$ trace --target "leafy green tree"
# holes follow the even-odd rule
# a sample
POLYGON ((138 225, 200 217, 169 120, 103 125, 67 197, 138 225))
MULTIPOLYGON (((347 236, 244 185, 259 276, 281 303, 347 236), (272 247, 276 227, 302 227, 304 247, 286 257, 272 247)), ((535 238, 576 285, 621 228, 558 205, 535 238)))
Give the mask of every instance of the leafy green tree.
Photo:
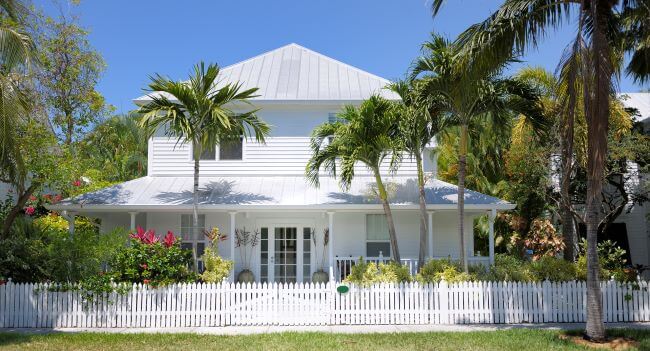
POLYGON ((106 115, 111 109, 105 102, 104 97, 95 89, 105 69, 105 64, 102 57, 91 45, 88 40, 88 31, 79 26, 75 18, 68 18, 61 16, 56 19, 39 15, 41 24, 37 31, 38 56, 40 67, 37 75, 42 96, 45 100, 52 122, 59 134, 60 140, 69 145, 78 140, 83 133, 96 122, 106 115))
POLYGON ((402 102, 397 104, 396 111, 399 119, 398 130, 403 149, 416 161, 419 195, 420 221, 420 238, 419 245, 418 266, 423 267, 425 263, 427 236, 427 220, 425 190, 425 176, 423 168, 423 158, 429 144, 442 128, 442 119, 437 113, 437 100, 433 97, 422 94, 417 91, 418 87, 418 81, 399 81, 390 85, 389 88, 400 96, 402 102))
MULTIPOLYGON (((602 300, 599 283, 598 253, 596 248, 599 219, 599 197, 602 192, 606 159, 610 101, 612 96, 614 75, 622 65, 622 54, 629 53, 634 59, 628 67, 628 72, 637 79, 647 79, 650 75, 648 60, 648 1, 610 1, 600 0, 563 2, 544 0, 506 0, 496 11, 485 20, 472 26, 459 36, 457 44, 471 67, 470 72, 491 72, 516 56, 524 53, 527 48, 535 48, 548 33, 569 23, 577 25, 576 36, 567 49, 561 63, 562 79, 567 82, 570 90, 567 111, 575 111, 579 95, 584 97, 583 102, 587 123, 587 185, 586 207, 587 219, 587 254, 588 268, 587 315, 586 336, 599 341, 605 338, 605 330, 602 317, 602 300), (575 89, 575 82, 582 78, 581 91, 575 89), (573 21, 573 16, 577 16, 577 21, 573 21), (638 23, 635 18, 643 20, 638 23)), ((432 7, 434 16, 438 13, 444 1, 434 0, 432 7)))
POLYGON ((350 105, 346 106, 338 115, 339 120, 333 123, 327 123, 317 126, 312 133, 310 146, 312 151, 312 156, 306 165, 306 177, 313 185, 318 186, 321 168, 334 176, 338 176, 342 188, 346 190, 350 188, 355 172, 355 165, 359 162, 364 164, 371 171, 375 178, 378 197, 382 203, 388 224, 392 259, 396 262, 401 262, 395 228, 387 191, 381 175, 380 168, 383 162, 390 159, 390 167, 392 171, 396 170, 399 164, 402 149, 398 131, 396 115, 391 102, 379 96, 372 96, 357 107, 350 105))
POLYGON ((538 102, 537 91, 523 82, 513 79, 500 78, 497 72, 480 77, 468 73, 462 57, 457 55, 458 48, 442 37, 434 34, 431 40, 423 44, 423 56, 416 60, 411 77, 420 77, 425 87, 423 91, 428 95, 438 97, 440 106, 440 112, 447 121, 447 125, 456 125, 460 129, 458 151, 458 193, 459 231, 459 255, 465 272, 469 271, 465 248, 464 221, 464 197, 469 129, 473 122, 480 119, 489 119, 493 125, 504 125, 512 114, 522 114, 538 130, 544 130, 544 117, 538 102))
MULTIPOLYGON (((152 77, 149 86, 151 100, 139 108, 139 113, 143 115, 140 124, 145 130, 149 138, 160 129, 169 137, 176 138, 178 142, 187 143, 193 146, 194 168, 193 205, 193 230, 198 231, 199 160, 203 150, 238 137, 253 138, 258 142, 263 142, 270 131, 270 126, 256 116, 258 110, 253 108, 250 99, 256 96, 257 88, 242 90, 240 83, 230 83, 217 88, 217 80, 220 70, 219 66, 215 64, 206 65, 202 62, 194 66, 194 71, 187 81, 174 81, 158 74, 152 77)), ((201 233, 195 232, 196 238, 201 233)))

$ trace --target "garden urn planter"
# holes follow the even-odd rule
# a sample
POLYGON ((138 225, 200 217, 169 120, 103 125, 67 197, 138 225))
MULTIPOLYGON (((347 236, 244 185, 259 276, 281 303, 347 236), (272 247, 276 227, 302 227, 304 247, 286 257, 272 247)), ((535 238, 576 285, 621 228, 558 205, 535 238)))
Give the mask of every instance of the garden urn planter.
POLYGON ((312 278, 312 282, 315 283, 327 283, 329 280, 329 276, 325 271, 321 269, 313 273, 312 278))
POLYGON ((237 278, 237 282, 242 283, 252 283, 256 280, 252 271, 248 269, 244 269, 238 274, 237 278))

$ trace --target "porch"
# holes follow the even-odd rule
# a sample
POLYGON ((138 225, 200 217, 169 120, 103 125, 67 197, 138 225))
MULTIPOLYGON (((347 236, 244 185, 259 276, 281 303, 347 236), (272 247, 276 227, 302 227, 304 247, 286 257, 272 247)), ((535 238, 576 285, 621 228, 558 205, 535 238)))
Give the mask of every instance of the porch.
MULTIPOLYGON (((257 282, 310 282, 314 272, 325 271, 331 281, 343 280, 359 257, 369 257, 374 261, 385 261, 392 255, 387 226, 382 206, 374 195, 376 186, 372 177, 356 177, 350 189, 342 192, 337 179, 322 176, 319 187, 314 187, 301 176, 251 176, 247 177, 201 177, 199 185, 199 233, 216 226, 230 238, 218 246, 221 255, 235 261, 232 282, 242 270, 251 270, 257 282), (237 232, 255 236, 255 246, 246 249, 236 243, 237 232)), ((103 232, 119 227, 135 229, 137 225, 163 234, 170 230, 182 238, 184 247, 194 250, 199 259, 208 242, 202 234, 196 235, 192 223, 193 177, 144 177, 50 205, 50 209, 60 211, 70 220, 77 214, 100 218, 103 232)), ((435 179, 428 179, 425 189, 428 229, 425 245, 426 258, 445 258, 458 259, 460 252, 458 233, 457 186, 435 179)), ((493 224, 497 211, 513 209, 514 205, 493 197, 470 190, 465 191, 465 255, 473 263, 491 263, 494 258, 494 241, 493 224), (489 241, 479 253, 473 231, 473 223, 476 217, 489 215, 489 241)), ((413 273, 417 271, 416 261, 420 247, 420 222, 417 183, 412 177, 395 177, 385 178, 386 184, 390 184, 390 196, 400 255, 413 273)))
MULTIPOLYGON (((235 268, 229 280, 235 282, 240 272, 250 270, 253 274, 256 282, 303 283, 311 282, 313 274, 318 271, 325 271, 329 276, 330 281, 340 281, 346 278, 360 257, 369 262, 387 262, 391 260, 391 249, 385 217, 380 210, 369 210, 305 211, 201 211, 199 217, 199 232, 216 227, 229 238, 217 246, 221 255, 234 261, 235 268), (254 243, 246 246, 238 245, 237 237, 242 235, 255 236, 254 243), (327 235, 327 244, 323 241, 327 235)), ((209 243, 202 233, 196 238, 192 225, 192 214, 188 211, 175 212, 163 211, 137 212, 133 211, 126 214, 122 213, 101 214, 102 230, 107 231, 120 226, 134 229, 139 226, 161 233, 171 230, 183 240, 181 245, 196 252, 198 266, 202 268, 201 255, 209 243)), ((471 210, 466 212, 465 226, 466 252, 470 264, 490 265, 494 258, 493 222, 497 211, 481 211, 471 210), (478 252, 475 247, 474 219, 487 214, 490 219, 489 249, 485 252, 478 252)), ((428 229, 426 245, 427 258, 448 258, 455 259, 459 258, 457 211, 451 210, 428 211, 428 229)), ((401 209, 397 207, 393 212, 402 264, 408 266, 412 275, 418 272, 419 233, 419 211, 411 209, 401 209)))

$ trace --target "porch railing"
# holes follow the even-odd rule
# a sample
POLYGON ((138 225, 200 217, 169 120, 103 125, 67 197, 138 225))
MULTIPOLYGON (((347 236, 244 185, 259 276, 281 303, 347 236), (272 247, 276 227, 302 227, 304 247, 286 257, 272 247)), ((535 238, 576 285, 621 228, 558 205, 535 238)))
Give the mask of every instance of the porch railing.
MULTIPOLYGON (((352 268, 358 261, 360 257, 350 256, 337 256, 335 259, 335 278, 338 282, 344 280, 351 272, 352 268)), ((411 275, 416 275, 419 269, 417 258, 402 258, 400 263, 408 267, 411 275)), ((470 265, 489 265, 490 261, 489 257, 479 256, 472 256, 467 258, 470 265)), ((364 262, 372 262, 376 264, 381 263, 386 263, 392 260, 390 257, 364 257, 364 262)), ((448 257, 434 257, 434 259, 444 259, 448 257)))

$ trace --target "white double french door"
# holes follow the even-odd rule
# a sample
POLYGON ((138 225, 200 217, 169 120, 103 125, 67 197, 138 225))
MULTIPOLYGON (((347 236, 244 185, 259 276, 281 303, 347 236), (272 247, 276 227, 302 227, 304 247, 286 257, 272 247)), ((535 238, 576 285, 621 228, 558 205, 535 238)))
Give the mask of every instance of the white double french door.
POLYGON ((284 283, 295 282, 310 282, 311 272, 312 230, 309 226, 290 224, 276 224, 274 225, 264 225, 260 227, 260 278, 261 282, 280 282, 284 283))

